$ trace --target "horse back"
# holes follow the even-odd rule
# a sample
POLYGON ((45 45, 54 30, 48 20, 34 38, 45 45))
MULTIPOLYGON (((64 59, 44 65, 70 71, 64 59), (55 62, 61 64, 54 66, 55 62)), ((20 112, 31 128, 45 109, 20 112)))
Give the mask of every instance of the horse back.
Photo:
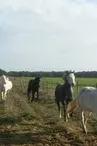
POLYGON ((83 110, 87 110, 92 112, 96 112, 97 114, 97 89, 93 87, 85 87, 81 89, 78 95, 78 103, 79 107, 83 109, 83 110))

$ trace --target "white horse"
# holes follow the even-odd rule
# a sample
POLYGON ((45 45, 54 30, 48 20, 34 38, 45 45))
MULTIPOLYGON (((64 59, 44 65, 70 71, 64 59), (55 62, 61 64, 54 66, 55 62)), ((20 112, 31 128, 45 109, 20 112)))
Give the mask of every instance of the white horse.
POLYGON ((12 85, 13 86, 11 81, 8 79, 10 78, 8 78, 4 75, 3 74, 0 78, 0 90, 2 98, 2 100, 6 100, 7 94, 8 91, 12 89, 12 85))
POLYGON ((72 112, 75 108, 76 110, 77 105, 78 106, 80 110, 80 114, 81 120, 83 131, 84 132, 87 134, 86 124, 87 122, 88 117, 92 114, 90 113, 95 113, 97 117, 97 88, 91 87, 83 87, 78 94, 77 98, 71 103, 69 103, 67 110, 68 113, 72 112))

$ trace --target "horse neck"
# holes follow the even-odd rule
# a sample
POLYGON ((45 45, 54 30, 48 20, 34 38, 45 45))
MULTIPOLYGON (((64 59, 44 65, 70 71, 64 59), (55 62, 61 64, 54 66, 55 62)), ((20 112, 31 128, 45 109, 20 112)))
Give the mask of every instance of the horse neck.
POLYGON ((7 83, 9 81, 7 77, 6 76, 5 83, 7 83))
POLYGON ((63 85, 66 87, 70 88, 72 86, 66 81, 63 85))
POLYGON ((9 78, 6 78, 7 83, 9 80, 9 78))
POLYGON ((34 80, 34 81, 36 85, 39 84, 40 81, 38 80, 34 80))

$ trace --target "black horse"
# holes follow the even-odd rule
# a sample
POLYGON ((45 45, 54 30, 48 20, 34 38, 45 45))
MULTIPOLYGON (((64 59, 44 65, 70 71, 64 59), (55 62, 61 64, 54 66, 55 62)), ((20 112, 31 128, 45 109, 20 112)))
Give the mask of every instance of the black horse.
POLYGON ((55 100, 58 106, 58 109, 60 113, 60 117, 61 119, 61 114, 60 101, 62 103, 64 111, 64 119, 67 123, 68 119, 66 118, 68 118, 68 114, 66 110, 69 102, 71 102, 73 99, 73 90, 72 86, 76 85, 75 84, 75 77, 73 72, 67 72, 65 75, 65 83, 61 85, 62 84, 58 84, 56 87, 55 92, 55 100))
POLYGON ((32 97, 31 102, 34 100, 35 96, 35 91, 37 94, 37 98, 36 99, 40 98, 39 97, 39 89, 40 85, 39 87, 40 79, 42 77, 39 76, 34 79, 32 79, 29 81, 27 90, 28 102, 30 99, 30 93, 32 93, 32 97))

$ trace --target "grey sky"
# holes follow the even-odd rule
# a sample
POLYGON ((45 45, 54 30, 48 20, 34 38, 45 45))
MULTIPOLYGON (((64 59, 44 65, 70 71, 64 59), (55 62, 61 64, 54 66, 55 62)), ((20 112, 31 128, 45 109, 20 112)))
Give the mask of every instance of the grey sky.
POLYGON ((96 0, 95 1, 85 0, 0 0, 0 68, 1 68, 7 71, 13 70, 17 70, 17 71, 21 70, 38 71, 49 71, 56 70, 54 71, 66 70, 68 69, 77 71, 84 70, 97 70, 97 11, 97 4, 96 0))

